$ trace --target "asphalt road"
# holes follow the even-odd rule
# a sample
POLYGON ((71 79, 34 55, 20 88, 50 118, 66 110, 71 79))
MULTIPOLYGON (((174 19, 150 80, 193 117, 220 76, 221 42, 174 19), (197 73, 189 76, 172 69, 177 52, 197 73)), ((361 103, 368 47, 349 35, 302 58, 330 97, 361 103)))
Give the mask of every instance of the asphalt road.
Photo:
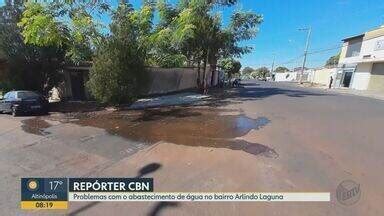
POLYGON ((63 120, 62 116, 40 117, 13 117, 0 114, 0 208, 7 215, 31 213, 19 210, 20 190, 20 178, 26 176, 64 176, 68 177, 87 176, 138 176, 143 167, 156 165, 157 169, 145 176, 155 178, 155 191, 200 192, 206 191, 225 192, 235 191, 284 192, 331 192, 331 202, 323 203, 208 203, 71 203, 68 212, 54 212, 59 214, 86 215, 126 214, 133 215, 384 215, 382 205, 384 201, 384 132, 384 101, 356 96, 338 94, 324 90, 302 88, 289 84, 249 81, 242 88, 232 89, 204 106, 194 107, 165 108, 146 112, 134 111, 115 113, 104 113, 63 120), (348 207, 336 200, 336 187, 344 180, 352 180, 360 184, 361 196, 358 202, 348 207))

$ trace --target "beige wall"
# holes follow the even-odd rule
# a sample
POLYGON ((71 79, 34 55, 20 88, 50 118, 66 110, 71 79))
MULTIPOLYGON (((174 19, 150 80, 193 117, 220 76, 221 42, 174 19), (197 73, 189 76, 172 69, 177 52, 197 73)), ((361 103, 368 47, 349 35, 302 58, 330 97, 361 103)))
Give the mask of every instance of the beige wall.
POLYGON ((343 63, 346 56, 348 43, 346 42, 344 42, 341 49, 341 55, 340 53, 339 63, 343 63))
POLYGON ((324 85, 328 85, 330 81, 330 77, 336 73, 336 68, 323 68, 319 69, 315 69, 314 72, 313 78, 313 82, 316 83, 324 85))
POLYGON ((368 84, 371 76, 372 63, 361 63, 356 66, 356 69, 353 75, 351 83, 351 88, 354 89, 361 90, 365 90, 368 88, 368 84))
POLYGON ((371 75, 368 87, 368 90, 381 91, 383 91, 384 93, 384 63, 375 63, 372 67, 371 75))
POLYGON ((370 31, 366 32, 364 36, 364 40, 369 40, 377 37, 384 36, 384 26, 382 26, 378 28, 370 31))
POLYGON ((371 75, 370 81, 368 86, 368 90, 381 91, 383 91, 384 93, 384 75, 371 75))

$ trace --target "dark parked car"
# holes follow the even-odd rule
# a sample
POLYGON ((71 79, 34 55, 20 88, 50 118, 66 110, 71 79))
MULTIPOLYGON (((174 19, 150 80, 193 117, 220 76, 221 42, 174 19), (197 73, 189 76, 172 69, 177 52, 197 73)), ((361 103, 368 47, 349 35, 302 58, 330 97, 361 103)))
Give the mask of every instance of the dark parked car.
POLYGON ((15 116, 22 114, 44 114, 48 113, 48 100, 43 96, 37 93, 30 91, 12 91, 5 94, 2 100, 0 100, 0 113, 10 113, 15 116))

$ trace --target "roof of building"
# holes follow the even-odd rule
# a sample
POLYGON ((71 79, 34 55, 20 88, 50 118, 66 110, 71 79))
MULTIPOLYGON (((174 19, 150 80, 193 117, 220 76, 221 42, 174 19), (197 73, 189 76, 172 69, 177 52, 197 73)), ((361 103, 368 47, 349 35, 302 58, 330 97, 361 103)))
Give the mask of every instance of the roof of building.
POLYGON ((342 41, 346 42, 347 41, 359 38, 364 37, 365 34, 358 34, 360 35, 351 36, 347 38, 342 39, 342 41))
POLYGON ((384 25, 381 25, 381 26, 370 30, 362 34, 357 35, 349 37, 343 39, 341 40, 345 42, 347 41, 355 39, 362 37, 367 40, 378 36, 384 36, 384 25))

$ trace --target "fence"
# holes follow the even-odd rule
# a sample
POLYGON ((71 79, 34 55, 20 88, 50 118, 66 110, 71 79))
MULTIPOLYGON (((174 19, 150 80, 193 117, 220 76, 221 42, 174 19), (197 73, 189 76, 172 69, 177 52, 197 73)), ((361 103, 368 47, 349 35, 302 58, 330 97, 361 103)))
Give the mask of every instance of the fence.
MULTIPOLYGON (((147 68, 149 75, 149 83, 147 91, 143 93, 145 95, 162 94, 196 88, 197 86, 197 81, 198 69, 193 67, 177 68, 165 68, 149 67, 147 68)), ((51 92, 51 100, 58 100, 62 99, 75 100, 79 100, 90 99, 90 95, 85 86, 85 83, 88 79, 89 67, 69 67, 63 71, 64 76, 64 80, 58 88, 54 88, 51 92)), ((211 82, 211 73, 208 66, 206 72, 206 81, 209 85, 211 82)), ((216 85, 218 80, 218 72, 215 70, 214 77, 214 85, 216 85)), ((203 74, 202 68, 201 70, 201 78, 203 74)))

